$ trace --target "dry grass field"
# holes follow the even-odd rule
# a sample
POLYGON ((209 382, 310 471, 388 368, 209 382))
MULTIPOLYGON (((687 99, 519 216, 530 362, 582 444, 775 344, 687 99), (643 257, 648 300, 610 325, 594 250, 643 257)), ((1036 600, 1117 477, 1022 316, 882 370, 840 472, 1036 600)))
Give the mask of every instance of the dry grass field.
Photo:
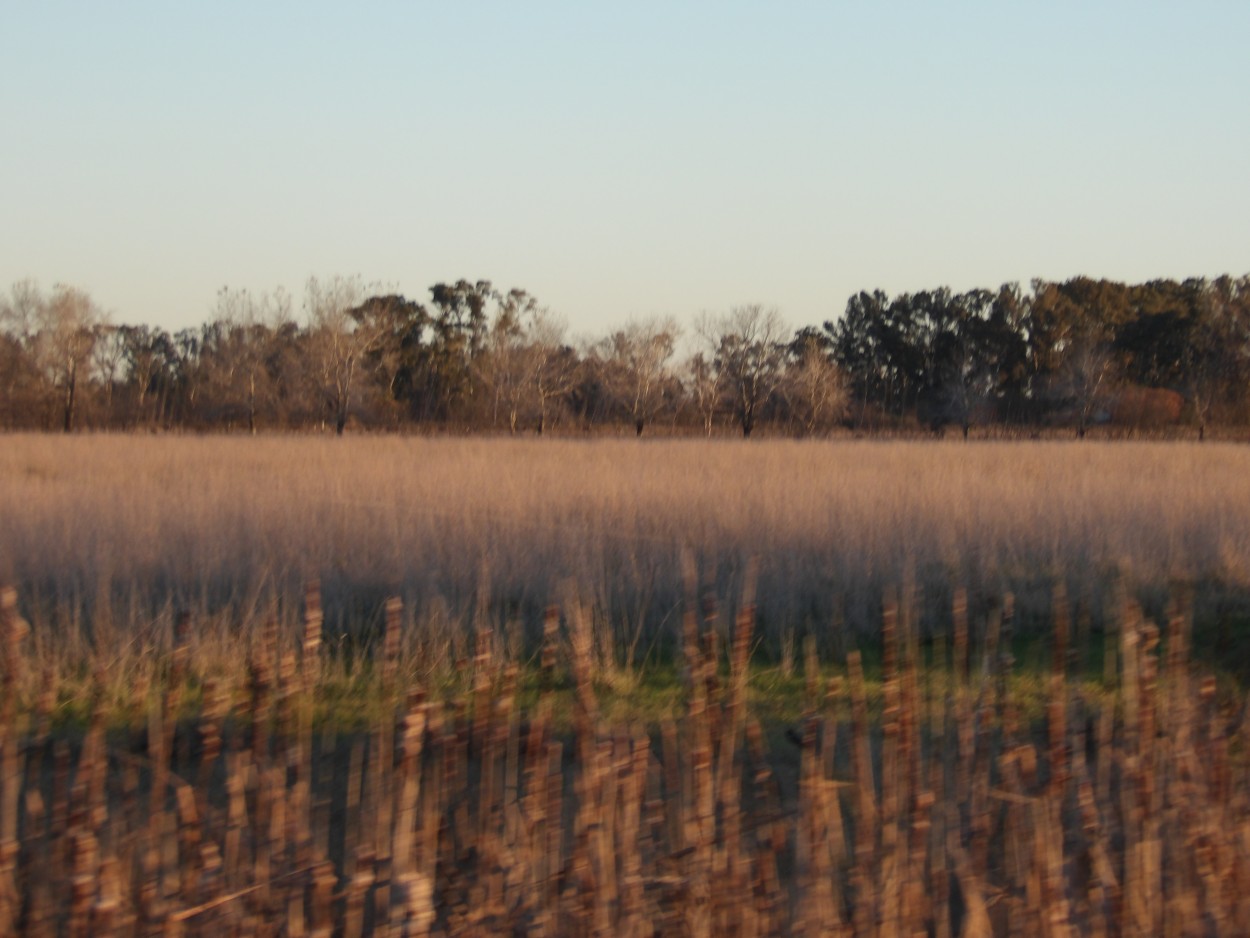
POLYGON ((38 641, 73 643, 77 635, 169 626, 176 610, 191 610, 203 623, 222 616, 245 628, 271 616, 294 623, 305 583, 319 578, 332 634, 375 635, 384 598, 400 595, 413 623, 406 640, 421 645, 426 661, 441 661, 480 624, 522 636, 534 648, 542 610, 574 586, 619 657, 670 654, 683 588, 682 556, 694 558, 702 588, 735 596, 748 561, 757 560, 760 652, 773 657, 814 633, 822 650, 845 651, 847 639, 875 633, 883 589, 911 579, 922 592, 923 629, 945 628, 952 588, 969 589, 976 619, 1006 592, 1014 592, 1022 631, 1048 621, 1051 586, 1060 579, 1097 623, 1116 577, 1156 615, 1174 582, 1195 583, 1199 629, 1236 620, 1242 591, 1250 584, 1250 448, 1227 444, 818 442, 467 440, 405 438, 8 436, 0 447, 0 580, 17 586, 38 641))
POLYGON ((7 436, 0 460, 0 935, 660 935, 1203 936, 1250 934, 1250 715, 1237 656, 1250 615, 1250 450, 1229 445, 852 443, 7 436))

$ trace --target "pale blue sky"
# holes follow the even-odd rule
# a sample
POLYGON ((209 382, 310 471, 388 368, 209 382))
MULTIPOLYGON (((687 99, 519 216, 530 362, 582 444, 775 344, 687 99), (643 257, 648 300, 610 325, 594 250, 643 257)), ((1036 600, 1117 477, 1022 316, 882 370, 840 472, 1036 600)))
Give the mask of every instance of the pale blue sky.
POLYGON ((670 313, 686 324, 699 312, 754 301, 777 305, 793 326, 839 316, 854 290, 994 286, 1004 281, 1083 274, 1127 280, 1250 272, 1250 3, 595 3, 35 2, 0 0, 0 290, 21 277, 83 286, 118 320, 178 328, 207 319, 218 287, 285 288, 300 297, 308 275, 358 274, 424 300, 430 283, 463 277, 528 288, 581 333, 598 333, 633 316, 670 313))

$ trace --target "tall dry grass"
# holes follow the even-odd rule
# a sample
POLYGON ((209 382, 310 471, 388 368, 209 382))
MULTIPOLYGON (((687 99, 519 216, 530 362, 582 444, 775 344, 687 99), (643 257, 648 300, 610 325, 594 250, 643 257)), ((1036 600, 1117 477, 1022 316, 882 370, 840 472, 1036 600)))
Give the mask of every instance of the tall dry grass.
MULTIPOLYGON (((461 698, 430 699, 419 685, 396 683, 398 602, 390 603, 375 671, 401 701, 352 738, 317 738, 302 706, 323 662, 317 597, 310 593, 299 639, 267 628, 248 656, 249 698, 232 708, 211 696, 195 720, 176 725, 172 695, 149 709, 146 731, 121 746, 98 714, 75 743, 48 731, 45 712, 18 719, 14 689, 29 661, 14 591, 0 587, 0 933, 39 936, 381 935, 757 936, 794 935, 1054 938, 1058 936, 1240 936, 1250 932, 1250 781, 1244 694, 1230 701, 1189 658, 1190 619, 1178 603, 1160 627, 1122 598, 1108 636, 1117 704, 1090 699, 1069 676, 1070 610, 1058 588, 1044 716, 1027 717, 1006 687, 1012 661, 998 640, 1013 627, 1009 597, 981 640, 971 641, 957 594, 947 656, 923 667, 912 592, 884 602, 881 708, 870 705, 858 650, 827 681, 808 642, 806 712, 785 737, 771 740, 749 706, 749 656, 755 624, 749 589, 730 628, 712 602, 688 601, 682 609, 682 701, 657 727, 613 720, 599 704, 592 626, 575 601, 547 617, 542 694, 529 704, 519 695, 517 663, 496 656, 485 633, 468 668, 472 684, 461 698), (572 730, 553 720, 552 688, 564 684, 574 696, 572 730)), ((170 668, 187 664, 178 644, 170 668)))
POLYGON ((1149 608, 1175 579, 1199 583, 1198 623, 1224 617, 1250 581, 1250 448, 1216 444, 607 441, 266 437, 13 436, 0 438, 0 579, 18 585, 38 640, 68 641, 159 622, 168 630, 175 609, 193 608, 202 622, 218 612, 233 622, 294 618, 305 581, 321 579, 331 631, 377 631, 382 597, 397 593, 421 628, 409 633, 462 642, 472 622, 512 622, 536 644, 540 614, 567 577, 577 582, 619 653, 671 646, 681 592, 680 557, 687 549, 720 592, 734 593, 750 558, 758 558, 759 635, 769 649, 811 632, 826 642, 835 622, 875 632, 883 587, 913 575, 935 617, 946 617, 952 584, 968 584, 973 601, 1014 591, 1022 629, 1047 613, 1051 583, 1060 579, 1097 619, 1110 569, 1119 569, 1149 608))

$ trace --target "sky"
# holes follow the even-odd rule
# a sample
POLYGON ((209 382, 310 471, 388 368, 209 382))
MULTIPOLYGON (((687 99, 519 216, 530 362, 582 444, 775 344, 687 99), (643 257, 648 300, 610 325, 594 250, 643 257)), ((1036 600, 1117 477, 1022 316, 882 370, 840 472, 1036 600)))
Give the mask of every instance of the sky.
POLYGON ((352 276, 423 301, 431 284, 462 278, 527 289, 580 334, 603 333, 632 319, 669 314, 682 323, 747 302, 775 306, 794 327, 837 318, 855 291, 977 287, 1084 275, 1129 281, 1250 273, 1249 2, 1056 2, 582 3, 448 2, 76 2, 4 0, 0 15, 0 290, 23 278, 84 288, 115 321, 185 328, 209 319, 220 287, 290 291, 298 304, 308 277, 352 276))

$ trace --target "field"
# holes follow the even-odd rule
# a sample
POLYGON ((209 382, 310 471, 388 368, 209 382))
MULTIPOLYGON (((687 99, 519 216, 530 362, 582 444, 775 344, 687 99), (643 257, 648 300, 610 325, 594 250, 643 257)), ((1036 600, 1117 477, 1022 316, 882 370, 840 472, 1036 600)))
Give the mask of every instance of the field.
POLYGON ((519 638, 532 651, 544 608, 575 590, 621 663, 671 657, 684 586, 683 556, 696 566, 699 587, 727 599, 738 595, 748 562, 758 562, 759 653, 772 660, 813 633, 823 653, 840 653, 878 631, 883 590, 912 579, 922 594, 922 631, 948 628, 951 589, 964 586, 973 598, 974 617, 1012 591, 1023 630, 1048 626, 1051 586, 1061 580, 1097 624, 1117 579, 1156 616, 1174 582, 1195 584, 1201 629, 1229 619, 1250 578, 1250 450, 1235 445, 812 443, 448 440, 409 439, 53 437, 15 436, 0 451, 0 580, 18 587, 39 645, 82 651, 94 634, 109 635, 108 655, 125 654, 136 634, 170 633, 176 611, 192 612, 202 638, 221 620, 245 635, 271 616, 293 628, 306 584, 319 579, 331 636, 376 637, 383 600, 398 595, 411 622, 404 635, 431 670, 464 655, 466 638, 480 626, 519 638))
POLYGON ((0 930, 39 934, 637 934, 1230 935, 1250 932, 1250 805, 1244 689, 1250 582, 1250 450, 1238 446, 1169 444, 613 441, 7 436, 0 451, 0 583, 9 584, 0 623, 0 930))

